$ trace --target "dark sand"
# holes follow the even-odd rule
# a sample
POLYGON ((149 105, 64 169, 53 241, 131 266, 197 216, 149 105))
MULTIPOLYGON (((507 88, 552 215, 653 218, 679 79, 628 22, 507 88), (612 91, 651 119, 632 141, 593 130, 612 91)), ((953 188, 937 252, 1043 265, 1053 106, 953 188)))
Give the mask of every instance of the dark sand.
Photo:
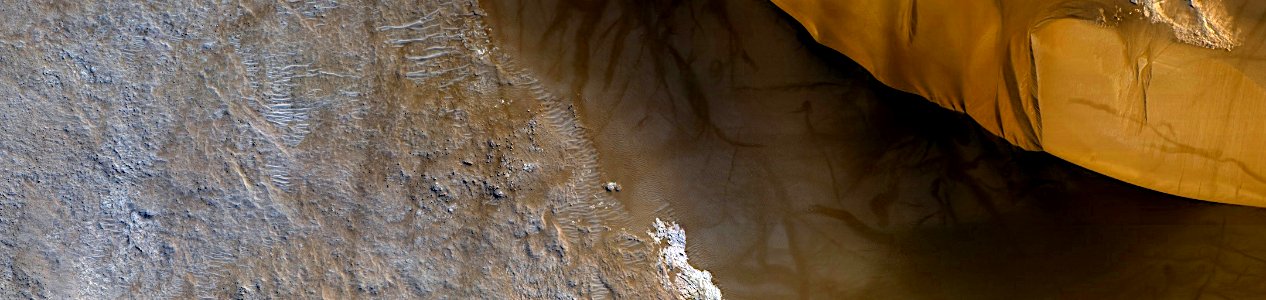
POLYGON ((611 227, 644 228, 657 217, 676 221, 690 234, 689 255, 694 266, 713 272, 727 299, 806 298, 1259 298, 1266 292, 1266 210, 1179 198, 1133 186, 1081 168, 1044 153, 1023 151, 983 129, 967 116, 945 110, 921 98, 886 87, 846 57, 816 43, 795 21, 765 1, 511 1, 483 0, 495 42, 548 83, 551 90, 572 100, 583 128, 598 150, 599 178, 622 185, 614 195, 630 215, 611 227))

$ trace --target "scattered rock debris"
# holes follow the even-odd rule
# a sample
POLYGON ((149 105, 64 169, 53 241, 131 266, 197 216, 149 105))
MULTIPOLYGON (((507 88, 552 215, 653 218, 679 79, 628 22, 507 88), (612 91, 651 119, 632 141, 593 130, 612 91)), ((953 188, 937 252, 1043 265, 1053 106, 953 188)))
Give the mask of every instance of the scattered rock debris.
POLYGON ((0 23, 0 148, 0 299, 115 299, 133 295, 161 299, 359 298, 550 299, 635 298, 670 299, 673 292, 658 284, 650 243, 597 241, 600 226, 619 210, 590 210, 597 171, 581 154, 593 152, 567 108, 573 100, 555 95, 492 43, 477 0, 338 0, 139 3, 122 0, 107 0, 49 6, 38 1, 14 0, 0 7, 0 23), (526 105, 505 106, 502 98, 526 105), (626 255, 646 261, 621 260, 626 255))
POLYGON ((656 244, 664 245, 659 255, 661 281, 667 289, 676 290, 683 299, 723 299, 720 289, 713 283, 712 274, 707 271, 697 269, 689 264, 686 252, 686 236, 684 230, 674 222, 665 222, 657 218, 654 224, 654 231, 648 233, 656 244))
POLYGON ((608 192, 617 192, 621 191, 622 187, 617 183, 612 181, 613 182, 608 182, 603 185, 603 188, 608 192))

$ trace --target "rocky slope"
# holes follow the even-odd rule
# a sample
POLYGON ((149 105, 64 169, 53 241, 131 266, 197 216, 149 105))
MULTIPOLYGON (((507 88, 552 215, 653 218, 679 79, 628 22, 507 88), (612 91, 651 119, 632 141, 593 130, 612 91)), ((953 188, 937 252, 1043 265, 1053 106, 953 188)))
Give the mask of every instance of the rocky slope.
POLYGON ((5 298, 437 298, 603 298, 609 296, 668 297, 647 223, 634 230, 604 226, 620 212, 594 177, 592 152, 567 103, 553 97, 490 44, 479 5, 470 1, 311 1, 138 2, 134 1, 5 1, 0 6, 0 42, 0 169, 5 177, 0 182, 0 297, 5 298))

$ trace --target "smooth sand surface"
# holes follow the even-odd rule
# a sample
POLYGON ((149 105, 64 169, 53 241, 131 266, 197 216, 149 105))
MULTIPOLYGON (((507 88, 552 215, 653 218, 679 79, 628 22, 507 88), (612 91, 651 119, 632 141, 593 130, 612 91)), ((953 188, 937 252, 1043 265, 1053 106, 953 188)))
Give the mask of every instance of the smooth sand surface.
POLYGON ((1095 171, 1148 188, 1185 197, 1234 204, 1266 206, 1266 91, 1260 86, 1266 78, 1264 18, 1266 2, 1241 0, 1133 1, 983 1, 927 0, 872 1, 777 0, 773 1, 800 21, 819 41, 851 57, 887 85, 927 97, 938 105, 969 114, 988 130, 1025 149, 1042 150, 1095 171))

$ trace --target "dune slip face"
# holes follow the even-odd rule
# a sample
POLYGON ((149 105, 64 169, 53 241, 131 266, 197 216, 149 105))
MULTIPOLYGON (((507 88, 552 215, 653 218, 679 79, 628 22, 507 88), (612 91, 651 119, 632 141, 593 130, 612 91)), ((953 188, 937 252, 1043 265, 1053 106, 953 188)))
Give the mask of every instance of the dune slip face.
POLYGON ((1025 149, 1046 151, 1071 162, 1127 182, 1163 192, 1208 201, 1266 207, 1266 128, 1266 73, 1263 26, 1266 3, 1240 0, 1024 1, 847 1, 775 0, 778 5, 796 18, 821 42, 853 58, 888 85, 923 96, 944 107, 970 115, 986 129, 1025 149))

